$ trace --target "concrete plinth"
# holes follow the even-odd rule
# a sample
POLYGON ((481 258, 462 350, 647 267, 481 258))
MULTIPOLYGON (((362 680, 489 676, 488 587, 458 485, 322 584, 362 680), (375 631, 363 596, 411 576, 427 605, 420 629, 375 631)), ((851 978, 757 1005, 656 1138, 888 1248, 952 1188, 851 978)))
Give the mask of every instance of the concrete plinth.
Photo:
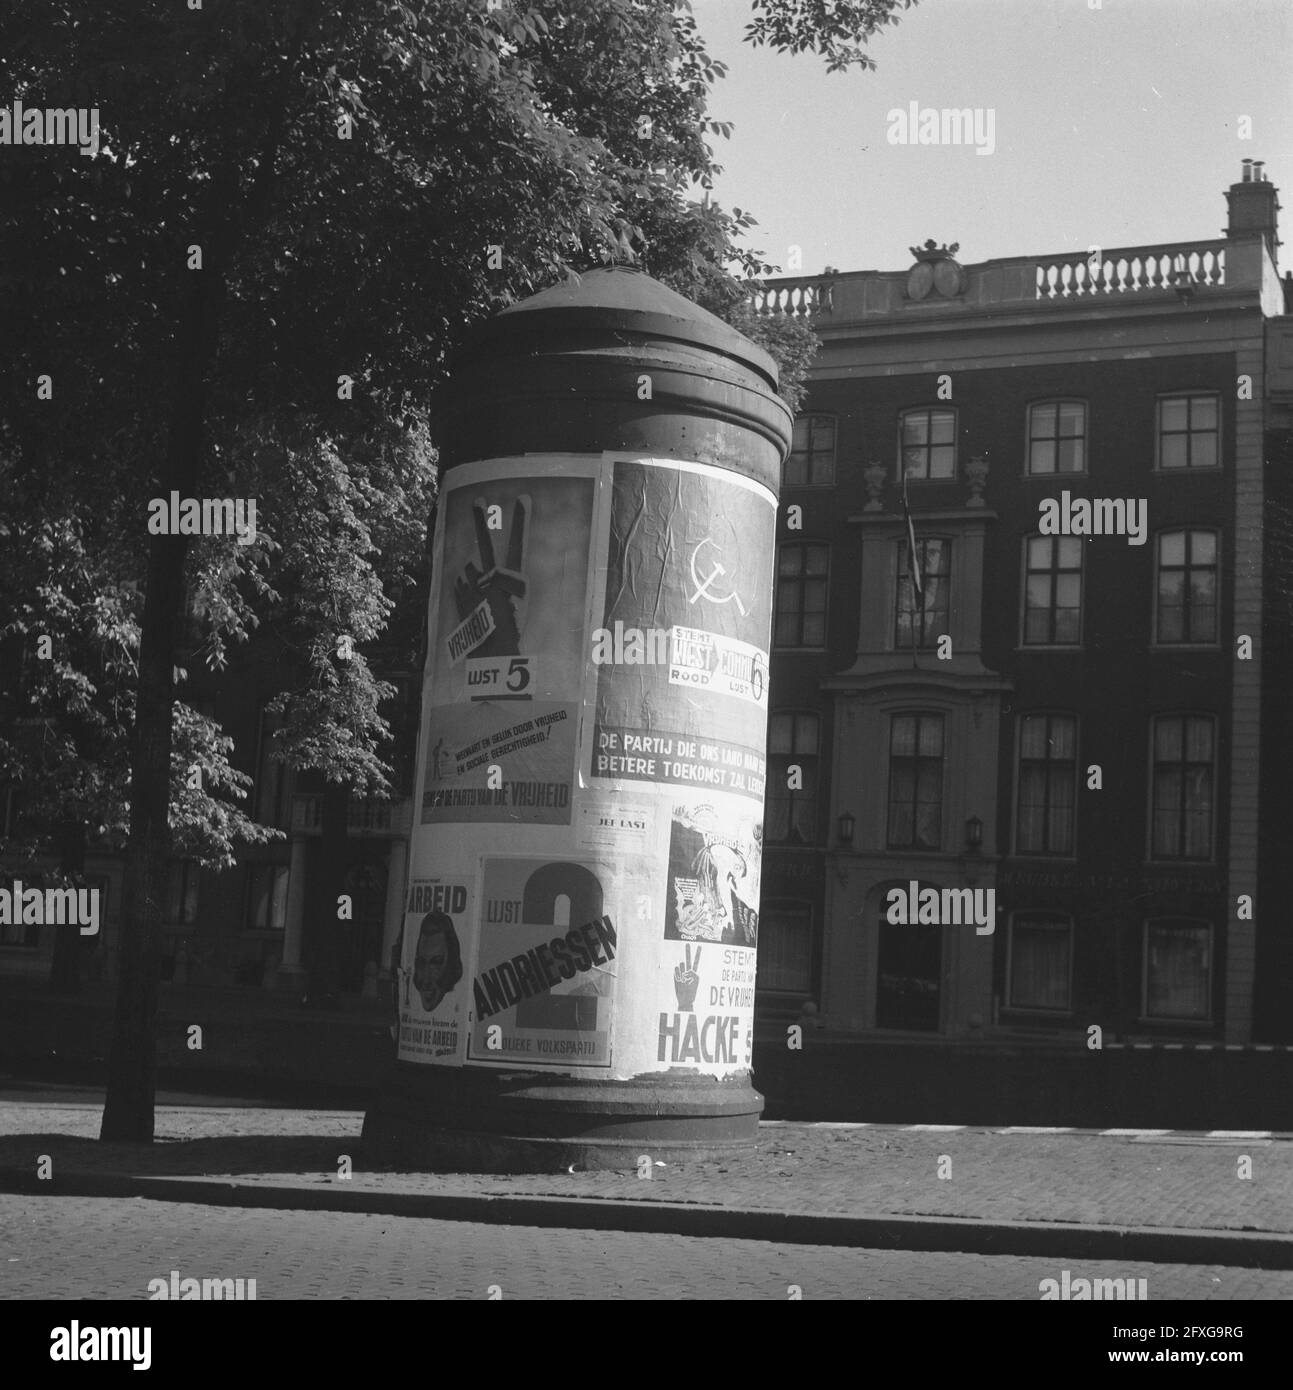
POLYGON ((668 1164, 730 1156, 753 1148, 764 1098, 750 1086, 748 1074, 722 1080, 688 1075, 656 1075, 625 1081, 543 1076, 528 1072, 450 1071, 396 1063, 366 1114, 361 1143, 362 1160, 374 1166, 407 1166, 420 1171, 512 1173, 602 1169, 635 1171, 643 1157, 668 1164))

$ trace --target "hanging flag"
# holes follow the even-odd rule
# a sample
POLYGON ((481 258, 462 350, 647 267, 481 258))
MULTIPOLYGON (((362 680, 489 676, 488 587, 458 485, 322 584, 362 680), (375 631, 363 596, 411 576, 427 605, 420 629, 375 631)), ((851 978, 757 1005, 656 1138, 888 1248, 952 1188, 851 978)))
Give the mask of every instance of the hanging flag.
POLYGON ((908 568, 914 594, 920 595, 923 601, 923 580, 920 567, 916 561, 916 541, 913 521, 908 504, 907 481, 907 474, 904 468, 902 491, 903 509, 908 535, 908 568))

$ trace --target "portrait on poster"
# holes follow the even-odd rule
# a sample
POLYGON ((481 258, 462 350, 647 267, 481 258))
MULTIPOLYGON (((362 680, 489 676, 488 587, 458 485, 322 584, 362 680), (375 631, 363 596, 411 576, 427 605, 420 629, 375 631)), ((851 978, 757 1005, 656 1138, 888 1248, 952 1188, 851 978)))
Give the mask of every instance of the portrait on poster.
POLYGON ((409 885, 401 945, 398 987, 400 1003, 399 1050, 402 1059, 431 1059, 457 1056, 459 1048, 464 966, 461 928, 469 897, 465 884, 435 879, 415 879, 409 885))

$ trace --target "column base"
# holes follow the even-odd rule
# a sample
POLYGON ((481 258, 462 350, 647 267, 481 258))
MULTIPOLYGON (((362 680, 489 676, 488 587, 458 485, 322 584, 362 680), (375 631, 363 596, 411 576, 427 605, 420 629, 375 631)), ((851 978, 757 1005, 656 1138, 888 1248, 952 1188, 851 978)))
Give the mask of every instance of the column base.
POLYGON ((598 1169, 635 1170, 643 1157, 668 1163, 726 1158, 748 1151, 754 1146, 764 1098, 751 1087, 749 1072, 722 1080, 690 1073, 652 1073, 623 1081, 395 1063, 366 1112, 360 1148, 361 1162, 436 1172, 516 1173, 598 1169))

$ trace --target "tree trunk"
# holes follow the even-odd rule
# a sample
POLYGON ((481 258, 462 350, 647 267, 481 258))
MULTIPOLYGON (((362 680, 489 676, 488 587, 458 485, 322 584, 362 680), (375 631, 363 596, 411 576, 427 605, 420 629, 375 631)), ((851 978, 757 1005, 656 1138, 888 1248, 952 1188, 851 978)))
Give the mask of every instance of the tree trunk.
MULTIPOLYGON (((79 994, 81 987, 82 938, 76 926, 55 929, 50 979, 51 992, 62 994, 79 994)), ((58 827, 59 869, 67 882, 79 885, 83 882, 86 845, 86 827, 83 821, 62 821, 58 827)))
MULTIPOLYGON (((118 989, 101 1139, 151 1143, 154 1132, 157 1011, 162 920, 170 852, 169 801, 175 663, 185 608, 187 536, 151 536, 140 647, 138 692, 132 741, 129 845, 123 888, 118 989)), ((187 272, 190 292, 180 329, 164 472, 158 480, 161 494, 177 489, 182 497, 194 495, 206 437, 209 378, 217 360, 219 322, 236 245, 260 224, 271 202, 278 148, 287 127, 287 105, 307 41, 323 7, 304 3, 297 12, 295 36, 271 88, 260 158, 250 195, 241 202, 237 151, 213 172, 203 226, 207 228, 205 270, 187 272)))
POLYGON ((107 1089, 100 1139, 149 1143, 153 1140, 160 949, 170 850, 169 806, 174 662, 184 597, 185 537, 151 537, 148 578, 141 640, 130 797, 130 840, 123 887, 117 996, 107 1089))
MULTIPOLYGON (((169 814, 175 667, 185 610, 185 563, 189 537, 150 535, 147 584, 141 632, 137 696, 131 752, 130 837, 124 874, 116 1005, 106 1100, 99 1138, 151 1143, 154 1132, 157 1012, 162 928, 170 855, 169 814)), ((208 375, 216 354, 216 327, 224 291, 222 257, 206 271, 194 273, 181 333, 164 475, 158 481, 161 495, 176 489, 182 497, 194 494, 204 442, 208 375)))

